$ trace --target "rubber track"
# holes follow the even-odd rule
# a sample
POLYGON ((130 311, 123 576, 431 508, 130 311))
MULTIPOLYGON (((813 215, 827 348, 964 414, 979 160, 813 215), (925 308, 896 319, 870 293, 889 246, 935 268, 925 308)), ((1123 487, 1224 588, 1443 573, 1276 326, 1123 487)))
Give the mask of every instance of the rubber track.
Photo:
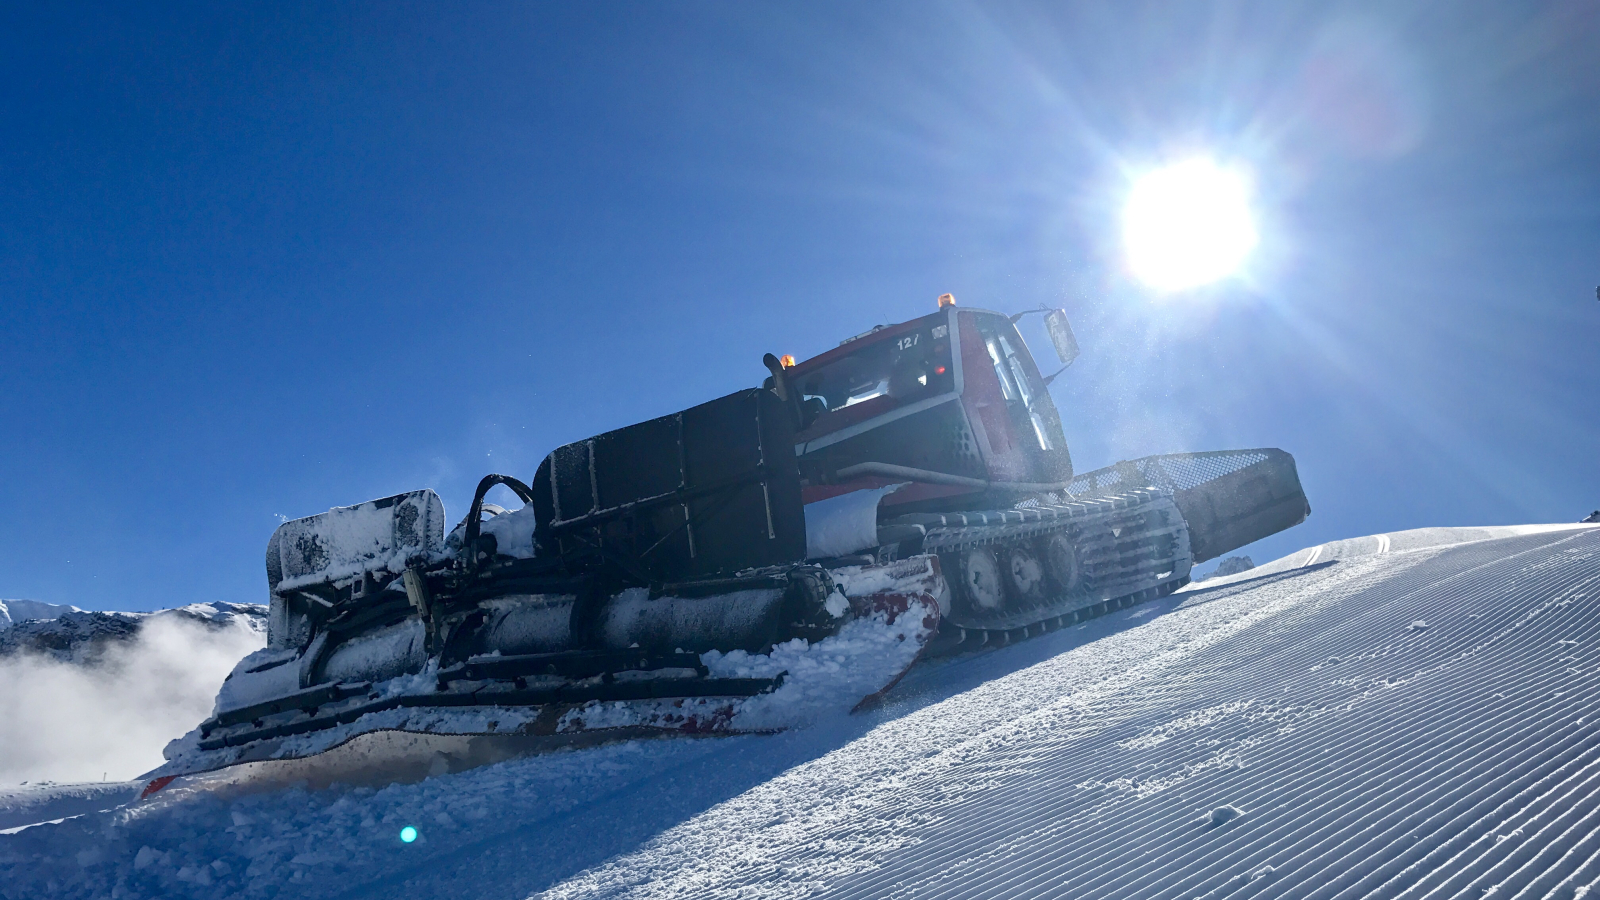
POLYGON ((981 618, 957 610, 943 622, 942 635, 929 649, 933 654, 952 653, 1025 639, 1168 594, 1187 583, 1191 565, 1187 527, 1168 492, 1142 489, 1088 501, 1026 509, 938 516, 949 523, 929 528, 922 548, 942 554, 946 573, 960 572, 952 555, 977 547, 1004 545, 1056 533, 1068 533, 1075 536, 1080 568, 1093 583, 1087 592, 981 618))

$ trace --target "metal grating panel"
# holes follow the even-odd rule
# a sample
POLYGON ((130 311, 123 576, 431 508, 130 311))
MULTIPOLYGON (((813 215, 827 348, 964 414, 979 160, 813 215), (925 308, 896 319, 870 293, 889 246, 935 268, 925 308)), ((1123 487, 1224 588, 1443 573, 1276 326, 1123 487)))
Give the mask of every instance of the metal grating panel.
POLYGON ((1096 495, 1112 488, 1125 489, 1131 486, 1153 486, 1173 491, 1188 490, 1267 460, 1269 456, 1264 450, 1242 450, 1212 451, 1154 456, 1117 464, 1077 476, 1067 489, 1069 495, 1076 498, 1096 495))
POLYGON ((1155 483, 1176 490, 1186 490, 1227 475, 1268 459, 1268 454, 1258 450, 1241 451, 1220 451, 1151 457, 1141 461, 1141 471, 1155 483))

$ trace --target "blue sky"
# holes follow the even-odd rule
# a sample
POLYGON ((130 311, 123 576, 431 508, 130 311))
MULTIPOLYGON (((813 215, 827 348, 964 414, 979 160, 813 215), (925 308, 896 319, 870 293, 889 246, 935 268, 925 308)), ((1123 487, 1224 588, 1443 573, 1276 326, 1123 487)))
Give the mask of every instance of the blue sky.
POLYGON ((873 325, 922 315, 947 290, 965 304, 1005 310, 1060 304, 1072 315, 1085 356, 1053 388, 1079 470, 1155 452, 1277 445, 1295 454, 1315 513, 1306 524, 1248 550, 1258 561, 1326 540, 1420 526, 1572 521, 1600 505, 1600 14, 1590 2, 1550 3, 694 3, 11 7, 0 24, 0 513, 0 595, 116 610, 211 600, 265 601, 262 551, 279 519, 430 485, 458 517, 482 473, 528 475, 553 446, 758 383, 764 351, 809 356, 873 325), (1262 243, 1242 277, 1182 296, 1155 296, 1123 272, 1116 214, 1133 173, 1200 153, 1253 173, 1262 243))

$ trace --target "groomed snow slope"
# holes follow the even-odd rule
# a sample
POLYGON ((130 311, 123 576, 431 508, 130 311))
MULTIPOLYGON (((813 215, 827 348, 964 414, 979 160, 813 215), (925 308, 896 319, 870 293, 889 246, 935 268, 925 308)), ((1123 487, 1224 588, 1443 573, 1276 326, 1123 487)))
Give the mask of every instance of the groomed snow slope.
POLYGON ((0 836, 0 896, 615 897, 1487 897, 1579 896, 1600 874, 1600 528, 1541 530, 1427 530, 1338 542, 1023 644, 921 667, 880 710, 777 736, 633 743, 521 761, 383 790, 278 791, 231 797, 166 791, 153 803, 0 836), (420 829, 416 844, 398 841, 402 825, 420 829))

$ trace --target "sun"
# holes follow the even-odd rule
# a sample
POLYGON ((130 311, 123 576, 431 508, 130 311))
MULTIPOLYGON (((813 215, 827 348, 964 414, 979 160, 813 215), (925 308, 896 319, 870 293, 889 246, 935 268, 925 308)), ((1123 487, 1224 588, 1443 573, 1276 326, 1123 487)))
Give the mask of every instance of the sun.
POLYGON ((1129 267, 1140 280, 1161 291, 1179 291, 1211 283, 1237 272, 1257 244, 1258 237, 1249 202, 1249 183, 1241 173, 1221 167, 1211 160, 1193 159, 1151 171, 1135 181, 1123 211, 1123 236, 1129 267))

